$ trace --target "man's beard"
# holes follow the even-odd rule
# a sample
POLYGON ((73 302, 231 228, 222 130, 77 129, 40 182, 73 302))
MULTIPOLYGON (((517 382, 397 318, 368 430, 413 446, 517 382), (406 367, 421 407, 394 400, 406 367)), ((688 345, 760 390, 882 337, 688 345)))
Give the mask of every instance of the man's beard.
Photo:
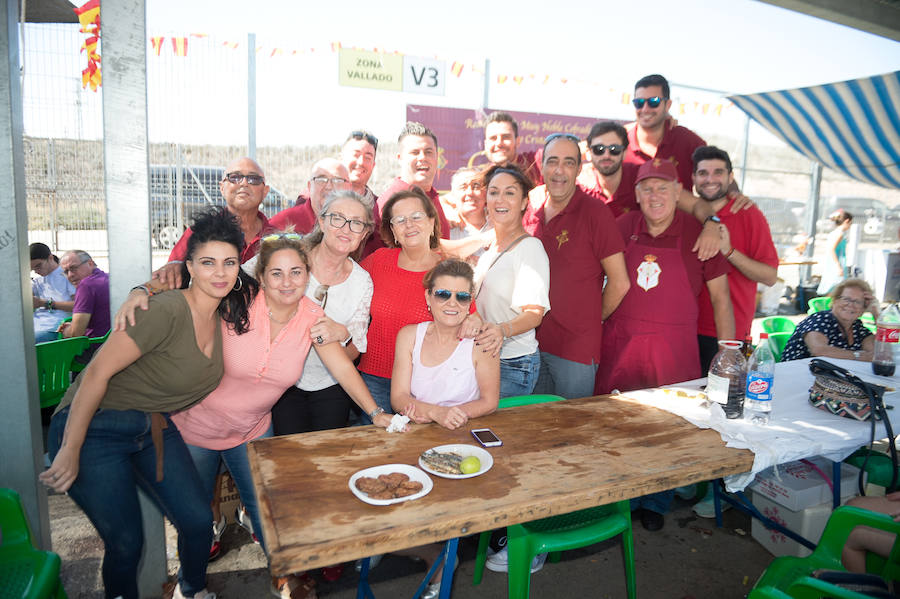
POLYGON ((713 197, 707 197, 702 191, 698 190, 698 194, 700 198, 705 200, 709 202, 713 202, 726 197, 727 193, 727 187, 720 187, 720 191, 713 197))
POLYGON ((621 169, 623 162, 621 161, 611 166, 609 166, 602 168, 597 168, 599 173, 604 176, 609 176, 613 175, 621 169))

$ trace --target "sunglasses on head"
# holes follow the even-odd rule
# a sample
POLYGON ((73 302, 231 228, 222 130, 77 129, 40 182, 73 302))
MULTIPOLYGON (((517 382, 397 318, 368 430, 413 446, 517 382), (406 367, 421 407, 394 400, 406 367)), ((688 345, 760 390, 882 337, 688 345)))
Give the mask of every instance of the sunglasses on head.
POLYGON ((600 144, 596 144, 589 147, 593 155, 598 156, 603 154, 607 149, 611 156, 616 156, 620 155, 625 148, 625 146, 620 144, 612 144, 608 145, 600 144))
POLYGON ((650 108, 656 108, 662 103, 665 98, 659 96, 655 96, 650 98, 636 98, 632 100, 634 107, 639 110, 646 104, 648 104, 650 108))
POLYGON ((576 136, 570 133, 566 133, 558 132, 547 136, 545 139, 545 146, 554 140, 560 138, 564 138, 569 140, 577 144, 579 144, 581 140, 576 136))
MULTIPOLYGON (((454 294, 452 291, 445 289, 436 289, 431 291, 431 294, 438 299, 443 302, 449 301, 454 294)), ((463 292, 457 291, 455 293, 457 302, 464 304, 472 302, 472 293, 468 292, 463 292)))
POLYGON ((351 132, 348 139, 362 140, 364 139, 370 144, 377 150, 378 143, 378 139, 373 135, 365 131, 359 130, 351 132))
POLYGON ((287 233, 274 233, 266 235, 261 238, 261 241, 265 243, 270 243, 278 240, 282 238, 297 241, 302 240, 302 236, 296 233, 289 232, 287 233))
POLYGON ((231 183, 237 185, 243 180, 246 180, 249 185, 254 186, 262 185, 265 181, 264 176, 253 174, 247 174, 247 175, 237 172, 232 172, 225 175, 225 179, 231 183))

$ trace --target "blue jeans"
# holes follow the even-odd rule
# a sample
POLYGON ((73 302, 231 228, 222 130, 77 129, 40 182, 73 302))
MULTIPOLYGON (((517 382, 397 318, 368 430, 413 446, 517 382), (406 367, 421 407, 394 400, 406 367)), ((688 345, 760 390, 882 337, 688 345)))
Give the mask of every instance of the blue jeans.
POLYGON ((533 392, 537 394, 555 394, 570 399, 593 396, 597 364, 584 364, 568 360, 542 351, 540 355, 540 372, 537 383, 533 392))
POLYGON ((640 507, 660 514, 666 514, 669 510, 671 504, 674 498, 675 492, 673 488, 669 490, 653 493, 648 495, 631 499, 630 502, 631 509, 634 510, 640 507))
MULTIPOLYGON (((378 406, 384 409, 387 414, 393 414, 390 400, 391 382, 390 378, 381 377, 362 372, 359 373, 366 384, 373 398, 378 406)), ((372 424, 372 421, 366 413, 361 413, 359 422, 356 425, 367 425, 372 424)))
MULTIPOLYGON (((68 494, 92 521, 105 545, 102 574, 107 599, 122 595, 125 599, 138 599, 137 572, 144 542, 137 488, 141 488, 178 530, 178 553, 181 567, 177 577, 184 596, 191 596, 206 587, 206 571, 212 537, 210 504, 185 444, 176 427, 165 414, 168 427, 163 430, 163 480, 156 483, 156 452, 151 437, 151 419, 149 414, 135 410, 101 410, 92 417, 80 454, 78 475, 68 494)), ((68 407, 53 416, 48 435, 49 454, 52 460, 59 451, 69 412, 68 407)))
POLYGON ((531 394, 537 381, 540 370, 540 351, 535 351, 534 353, 514 358, 500 359, 500 398, 531 394))
MULTIPOLYGON (((246 442, 230 449, 224 450, 214 450, 188 444, 187 447, 196 467, 206 493, 206 498, 208 502, 212 501, 215 490, 216 477, 219 471, 219 462, 223 460, 237 487, 242 502, 250 516, 254 532, 265 552, 266 548, 259 516, 259 510, 249 464, 246 442)), ((271 437, 273 433, 272 425, 257 438, 271 437)))
POLYGON ((40 343, 58 340, 59 339, 59 335, 55 328, 51 330, 43 330, 35 329, 35 343, 40 343))

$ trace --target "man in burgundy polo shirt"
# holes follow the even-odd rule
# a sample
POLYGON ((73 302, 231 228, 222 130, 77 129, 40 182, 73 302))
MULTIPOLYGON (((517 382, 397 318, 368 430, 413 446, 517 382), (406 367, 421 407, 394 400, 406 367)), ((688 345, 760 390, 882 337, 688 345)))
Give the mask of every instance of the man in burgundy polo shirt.
POLYGON ((589 396, 593 394, 595 376, 600 359, 603 321, 616 310, 629 288, 623 253, 624 244, 609 208, 589 196, 575 184, 582 163, 578 137, 568 134, 554 134, 546 138, 543 154, 543 176, 546 187, 544 202, 534 209, 530 205, 523 220, 526 230, 542 241, 550 263, 550 302, 552 307, 536 331, 541 355, 541 370, 534 393, 550 393, 569 398, 589 396), (604 289, 604 277, 608 280, 604 289))
POLYGON ((518 153, 518 145, 520 140, 517 122, 509 113, 496 111, 490 114, 485 121, 484 134, 484 152, 488 160, 493 164, 501 166, 511 163, 518 164, 537 186, 543 182, 535 151, 518 153))
POLYGON ((590 153, 591 161, 593 168, 589 170, 591 181, 581 181, 582 185, 586 193, 605 202, 615 217, 633 210, 639 210, 635 195, 635 180, 638 166, 632 163, 624 163, 625 154, 628 144, 628 134, 624 127, 612 121, 601 121, 593 125, 586 139, 590 153))
MULTIPOLYGON (((245 262, 258 253, 260 237, 269 230, 268 219, 258 208, 270 190, 265 181, 264 171, 256 161, 248 157, 242 157, 233 161, 226 167, 224 176, 220 184, 220 191, 226 203, 226 210, 237 217, 243 233, 246 244, 240 259, 245 262)), ((152 278, 157 279, 169 288, 179 288, 181 284, 181 266, 187 254, 187 242, 192 232, 188 227, 171 252, 168 263, 153 273, 152 278)))
MULTIPOLYGON (((398 137, 399 151, 397 157, 401 172, 377 199, 374 212, 374 222, 380 223, 381 208, 393 194, 416 186, 426 193, 434 205, 440 221, 442 239, 449 239, 450 226, 439 199, 439 195, 432 185, 438 172, 438 142, 435 134, 423 124, 415 122, 407 122, 398 137)), ((363 253, 364 257, 385 246, 379 233, 375 231, 370 237, 363 253)))
MULTIPOLYGON (((733 180, 732 165, 728 153, 714 146, 704 146, 695 150, 692 161, 694 165, 693 179, 697 194, 711 206, 715 214, 713 221, 718 221, 721 237, 720 251, 733 268, 728 274, 728 284, 733 307, 736 339, 742 340, 749 335, 756 305, 757 282, 769 286, 775 283, 777 276, 778 257, 767 220, 759 208, 754 205, 734 213, 729 209, 733 202, 727 195, 727 191, 733 180)), ((711 361, 718 349, 716 332, 709 292, 701 292, 698 335, 702 373, 707 373, 711 361)))
POLYGON ((350 133, 342 148, 340 161, 348 168, 351 189, 372 205, 374 205, 377 198, 368 184, 374 169, 378 143, 378 139, 366 130, 357 130, 350 133))
POLYGON ((324 158, 313 165, 307 188, 307 196, 301 195, 296 205, 281 211, 268 220, 270 227, 275 230, 285 230, 292 226, 295 232, 301 234, 309 233, 314 227, 317 217, 323 206, 327 195, 333 191, 345 190, 350 188, 350 177, 347 167, 335 158, 324 158))

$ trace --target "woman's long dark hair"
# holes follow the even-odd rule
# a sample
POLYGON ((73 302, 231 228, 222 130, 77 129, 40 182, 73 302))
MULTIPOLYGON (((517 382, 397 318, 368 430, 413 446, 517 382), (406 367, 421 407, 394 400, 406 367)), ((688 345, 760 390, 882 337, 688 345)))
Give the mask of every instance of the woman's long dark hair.
MULTIPOLYGON (((218 241, 230 244, 235 247, 239 257, 245 245, 244 237, 236 217, 224 209, 212 209, 195 214, 191 228, 192 233, 187 244, 187 254, 182 269, 182 288, 187 288, 190 281, 190 275, 186 265, 187 261, 192 259, 197 248, 207 242, 218 241)), ((233 289, 220 301, 218 312, 221 318, 239 335, 249 331, 249 306, 258 291, 258 282, 246 273, 239 267, 238 278, 238 290, 233 289)))

